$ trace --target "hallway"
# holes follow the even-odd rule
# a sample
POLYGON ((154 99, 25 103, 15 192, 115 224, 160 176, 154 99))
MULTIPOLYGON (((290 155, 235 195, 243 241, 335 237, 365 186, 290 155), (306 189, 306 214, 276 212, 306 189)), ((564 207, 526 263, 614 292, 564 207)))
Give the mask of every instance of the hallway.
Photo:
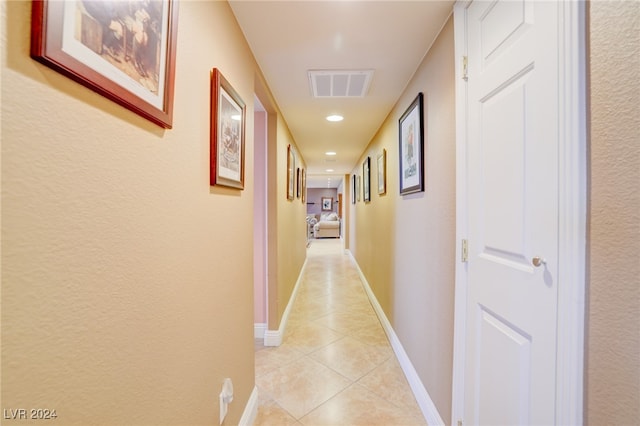
POLYGON ((313 240, 307 252, 307 262, 289 318, 283 344, 279 347, 264 347, 261 340, 256 340, 256 383, 259 394, 259 408, 255 425, 425 425, 425 421, 380 323, 368 299, 353 261, 344 253, 340 239, 313 240))

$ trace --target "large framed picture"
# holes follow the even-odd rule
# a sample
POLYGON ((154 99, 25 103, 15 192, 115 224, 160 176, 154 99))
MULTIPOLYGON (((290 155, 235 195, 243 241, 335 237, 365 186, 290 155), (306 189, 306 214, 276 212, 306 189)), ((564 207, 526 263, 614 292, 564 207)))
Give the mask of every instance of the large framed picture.
POLYGON ((333 209, 333 198, 331 197, 322 197, 321 200, 321 210, 324 211, 332 211, 333 209))
POLYGON ((420 92, 412 103, 403 114, 399 121, 399 152, 400 194, 403 195, 417 192, 424 191, 424 154, 423 156, 424 142, 423 138, 424 130, 423 105, 423 94, 420 92))
POLYGON ((370 157, 366 157, 363 163, 363 198, 364 202, 371 202, 370 179, 370 157))
POLYGON ((295 180, 296 178, 294 170, 295 170, 295 155, 292 147, 288 144, 287 153, 287 200, 293 200, 295 196, 295 180))
POLYGON ((377 158, 378 194, 381 195, 386 193, 386 151, 387 150, 383 149, 381 154, 377 158))
POLYGON ((31 45, 31 57, 38 61, 164 128, 172 128, 178 6, 171 0, 128 1, 122 0, 34 0, 32 4, 31 45))
POLYGON ((218 185, 241 189, 244 189, 245 126, 245 105, 240 97, 218 69, 214 68, 211 73, 211 125, 210 158, 210 185, 218 185))

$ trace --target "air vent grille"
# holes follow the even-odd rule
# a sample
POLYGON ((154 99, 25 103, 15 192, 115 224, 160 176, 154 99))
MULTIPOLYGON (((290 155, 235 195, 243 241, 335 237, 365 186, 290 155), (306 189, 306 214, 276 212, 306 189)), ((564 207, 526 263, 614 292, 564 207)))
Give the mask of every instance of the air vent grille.
POLYGON ((367 94, 373 74, 373 70, 312 70, 308 72, 312 95, 317 98, 334 97, 363 97, 367 94))

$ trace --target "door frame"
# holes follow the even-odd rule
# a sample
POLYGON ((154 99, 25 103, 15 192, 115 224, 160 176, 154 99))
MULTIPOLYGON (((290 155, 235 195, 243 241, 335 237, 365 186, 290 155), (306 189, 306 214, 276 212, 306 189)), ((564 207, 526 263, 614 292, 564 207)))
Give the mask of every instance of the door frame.
POLYGON ((268 114, 258 96, 254 94, 254 196, 254 246, 253 250, 254 268, 254 338, 263 339, 267 328, 269 312, 268 293, 269 282, 268 245, 268 199, 267 180, 268 166, 267 162, 268 136, 268 114), (262 318, 256 318, 256 310, 263 311, 262 318), (258 130, 259 123, 263 128, 258 130), (256 118, 261 115, 261 119, 256 118))
MULTIPOLYGON (((557 367, 556 372, 556 424, 583 424, 586 273, 587 164, 587 111, 586 2, 558 2, 559 26, 559 137, 558 164, 559 168, 558 277, 557 367)), ((466 9, 472 2, 458 0, 454 6, 454 28, 456 96, 456 250, 459 255, 455 266, 453 383, 452 388, 452 424, 464 424, 464 384, 467 291, 468 275, 467 264, 462 261, 462 242, 468 236, 467 213, 467 86, 464 77, 463 57, 467 56, 466 33, 466 9)))

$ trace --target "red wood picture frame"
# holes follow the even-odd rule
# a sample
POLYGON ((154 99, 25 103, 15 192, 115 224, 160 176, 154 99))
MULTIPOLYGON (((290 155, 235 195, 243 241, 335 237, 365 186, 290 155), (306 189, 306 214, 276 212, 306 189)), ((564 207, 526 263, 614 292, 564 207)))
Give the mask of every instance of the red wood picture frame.
POLYGON ((171 128, 173 124, 173 107, 178 11, 177 0, 155 0, 146 4, 130 2, 108 0, 81 2, 71 2, 55 0, 34 0, 32 4, 31 57, 36 60, 164 128, 171 128))
POLYGON ((245 135, 246 107, 244 102, 218 69, 214 68, 211 73, 211 127, 210 150, 210 185, 220 185, 244 190, 245 146, 245 135))

